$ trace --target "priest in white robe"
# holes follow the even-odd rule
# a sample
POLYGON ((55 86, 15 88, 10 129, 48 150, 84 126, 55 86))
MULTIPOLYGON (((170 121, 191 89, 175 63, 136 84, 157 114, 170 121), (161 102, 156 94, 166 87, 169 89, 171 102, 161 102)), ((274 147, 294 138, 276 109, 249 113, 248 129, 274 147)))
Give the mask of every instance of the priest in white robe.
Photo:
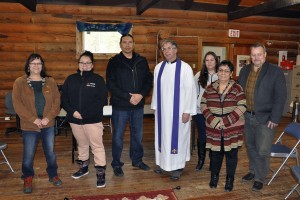
POLYGON ((190 130, 191 116, 197 114, 197 95, 192 68, 185 62, 180 60, 177 56, 177 45, 175 41, 169 40, 164 40, 161 45, 164 56, 166 60, 156 65, 154 72, 154 86, 151 107, 155 112, 155 153, 156 165, 160 166, 154 171, 160 175, 164 172, 170 172, 172 180, 178 180, 185 166, 186 162, 190 160, 190 130))

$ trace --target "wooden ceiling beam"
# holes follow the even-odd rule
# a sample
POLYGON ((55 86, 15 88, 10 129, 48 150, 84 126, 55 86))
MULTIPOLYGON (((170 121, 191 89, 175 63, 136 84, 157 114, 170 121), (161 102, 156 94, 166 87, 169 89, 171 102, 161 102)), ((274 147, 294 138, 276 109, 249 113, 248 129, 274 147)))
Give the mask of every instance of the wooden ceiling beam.
POLYGON ((250 16, 266 13, 273 11, 274 11, 292 6, 299 4, 300 4, 300 0, 279 0, 281 1, 275 0, 269 0, 269 1, 259 5, 242 9, 235 11, 228 12, 228 20, 232 20, 250 16))
POLYGON ((229 0, 228 5, 215 4, 205 3, 199 3, 192 0, 183 0, 179 1, 169 0, 165 0, 161 1, 157 0, 136 0, 132 1, 126 0, 4 0, 0 2, 19 3, 35 13, 37 4, 44 4, 67 5, 78 5, 101 6, 110 6, 133 7, 137 7, 137 14, 141 14, 150 7, 154 8, 163 9, 178 10, 187 9, 191 11, 213 12, 220 13, 227 13, 228 17, 228 20, 232 20, 244 17, 258 15, 263 16, 267 16, 287 18, 300 18, 300 14, 299 10, 300 0, 269 0, 269 1, 259 5, 251 7, 243 7, 239 6, 241 0, 229 0), (293 11, 292 6, 297 7, 293 11))
MULTIPOLYGON (((192 11, 196 11, 211 12, 215 12, 226 13, 227 5, 222 5, 205 3, 201 3, 193 2, 189 10, 192 11)), ((181 10, 184 8, 185 4, 185 2, 181 1, 163 0, 152 6, 152 8, 163 9, 177 10, 181 10)))
POLYGON ((137 11, 136 12, 137 15, 140 15, 149 8, 161 0, 140 0, 137 5, 136 8, 137 11))
POLYGON ((18 0, 18 2, 33 12, 37 11, 36 10, 37 0, 18 0))
POLYGON ((42 4, 63 5, 81 5, 100 6, 129 6, 134 7, 138 4, 136 3, 140 0, 136 0, 136 2, 129 1, 123 0, 38 0, 38 4, 42 4))
POLYGON ((137 6, 140 2, 142 0, 135 0, 135 5, 137 6))
POLYGON ((275 11, 264 14, 264 16, 280 17, 285 18, 293 18, 300 19, 300 12, 296 10, 282 10, 278 11, 275 11))
POLYGON ((87 1, 85 0, 77 1, 79 0, 61 0, 63 1, 55 0, 38 0, 38 3, 41 4, 51 4, 56 5, 54 4, 63 5, 69 5, 67 4, 74 5, 86 5, 87 1))
POLYGON ((233 11, 237 9, 241 1, 242 0, 229 0, 228 4, 227 9, 228 12, 233 11))
POLYGON ((193 3, 194 0, 184 0, 184 4, 183 8, 184 10, 188 10, 192 7, 193 3))

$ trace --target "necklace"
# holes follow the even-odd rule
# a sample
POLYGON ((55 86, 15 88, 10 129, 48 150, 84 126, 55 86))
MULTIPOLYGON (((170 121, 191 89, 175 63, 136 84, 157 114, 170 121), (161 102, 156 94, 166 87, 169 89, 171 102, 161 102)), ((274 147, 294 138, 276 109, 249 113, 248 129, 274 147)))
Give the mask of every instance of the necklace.
MULTIPOLYGON (((27 79, 27 83, 32 89, 32 86, 31 81, 32 81, 28 76, 27 79)), ((41 82, 42 80, 42 86, 44 86, 46 81, 46 79, 42 77, 41 82)))
MULTIPOLYGON (((224 95, 225 92, 228 88, 230 84, 230 81, 229 81, 226 86, 224 90, 223 89, 222 93, 219 92, 221 102, 225 101, 224 100, 225 93, 224 95)), ((219 86, 220 86, 220 85, 219 84, 219 86)))
MULTIPOLYGON (((219 94, 223 95, 228 88, 230 84, 230 82, 229 80, 226 86, 222 92, 221 94, 219 90, 219 94)), ((220 83, 219 86, 218 91, 220 87, 220 83)))

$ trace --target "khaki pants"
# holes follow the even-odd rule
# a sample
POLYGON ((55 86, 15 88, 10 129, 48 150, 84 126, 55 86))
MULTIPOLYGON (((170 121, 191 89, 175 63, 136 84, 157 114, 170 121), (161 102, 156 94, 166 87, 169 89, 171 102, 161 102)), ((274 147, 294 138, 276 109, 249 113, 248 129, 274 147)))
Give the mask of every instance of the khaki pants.
POLYGON ((93 154, 94 154, 94 158, 95 166, 104 166, 106 165, 106 161, 105 150, 103 143, 103 130, 104 128, 102 122, 99 123, 89 124, 80 125, 72 123, 70 123, 74 137, 75 137, 78 145, 78 159, 84 161, 89 159, 89 148, 90 146, 93 154))

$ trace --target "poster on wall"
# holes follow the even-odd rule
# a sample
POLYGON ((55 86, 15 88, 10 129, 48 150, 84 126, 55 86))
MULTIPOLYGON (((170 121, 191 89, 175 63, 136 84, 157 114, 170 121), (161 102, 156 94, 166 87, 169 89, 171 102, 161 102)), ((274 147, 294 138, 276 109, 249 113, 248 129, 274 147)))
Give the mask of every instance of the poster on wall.
POLYGON ((250 64, 250 56, 248 55, 237 55, 237 59, 236 70, 236 76, 239 76, 240 70, 247 65, 250 64))
POLYGON ((226 47, 209 46, 203 46, 202 57, 203 60, 205 55, 205 54, 210 51, 214 52, 217 56, 219 60, 219 62, 220 62, 226 59, 226 47))
POLYGON ((281 66, 281 63, 282 61, 286 61, 287 59, 287 51, 279 51, 278 64, 278 66, 281 66))

